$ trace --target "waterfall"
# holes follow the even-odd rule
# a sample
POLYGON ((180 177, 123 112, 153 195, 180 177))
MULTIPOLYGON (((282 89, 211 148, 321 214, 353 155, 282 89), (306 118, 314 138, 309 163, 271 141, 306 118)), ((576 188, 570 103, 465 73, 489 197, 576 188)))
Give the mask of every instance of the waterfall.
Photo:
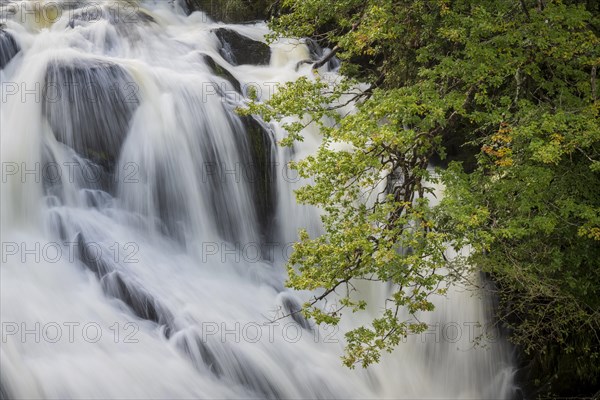
MULTIPOLYGON (((348 317, 340 328, 317 327, 300 317, 280 318, 314 294, 285 289, 285 260, 299 227, 319 234, 319 211, 295 203, 293 190, 303 183, 285 165, 315 151, 319 143, 318 132, 307 131, 305 141, 292 149, 277 146, 284 133, 279 126, 236 114, 250 88, 265 100, 279 84, 312 74, 308 65, 296 69, 297 62, 311 56, 307 45, 283 40, 269 47, 264 42, 266 24, 228 25, 213 22, 200 12, 187 16, 171 1, 0 1, 0 51, 2 184, 0 197, 2 223, 0 397, 13 399, 272 398, 508 398, 513 394, 511 358, 500 338, 473 347, 477 322, 485 324, 490 316, 488 299, 454 288, 447 298, 436 299, 436 311, 426 317, 434 328, 423 335, 409 338, 373 368, 350 370, 341 365, 345 331, 369 320, 370 311, 348 317)), ((363 286, 360 293, 376 303, 387 294, 385 286, 363 286)))

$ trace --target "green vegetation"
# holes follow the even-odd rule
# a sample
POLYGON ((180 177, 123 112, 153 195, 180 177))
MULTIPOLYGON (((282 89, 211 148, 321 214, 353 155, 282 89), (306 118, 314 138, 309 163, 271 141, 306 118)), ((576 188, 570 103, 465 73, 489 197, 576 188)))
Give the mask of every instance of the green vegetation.
POLYGON ((252 104, 247 112, 262 114, 268 121, 294 115, 299 122, 287 124, 289 134, 284 146, 302 139, 302 129, 308 124, 320 125, 324 142, 316 154, 294 165, 303 176, 315 181, 297 192, 298 201, 323 208, 325 234, 312 239, 303 231, 290 261, 288 286, 297 289, 322 289, 323 294, 304 306, 304 313, 320 323, 338 324, 342 309, 362 310, 366 303, 354 299, 352 282, 360 279, 393 283, 394 291, 372 324, 349 332, 343 362, 350 367, 378 362, 381 352, 392 350, 405 335, 425 329, 417 319, 399 320, 399 309, 414 315, 432 309, 431 297, 444 292, 441 283, 466 276, 468 264, 489 274, 497 284, 499 301, 498 322, 511 327, 511 340, 521 348, 530 363, 534 381, 545 394, 593 394, 600 384, 600 113, 598 74, 600 63, 600 3, 586 0, 279 0, 277 17, 270 23, 276 35, 312 37, 331 48, 342 61, 343 80, 333 83, 321 78, 316 69, 314 77, 287 84, 266 104, 252 104), (433 156, 446 157, 444 143, 459 141, 462 148, 454 158, 465 162, 452 164, 440 177, 447 189, 441 205, 434 207, 420 197, 428 190, 423 181, 435 181, 426 168, 433 156), (458 248, 471 244, 473 255, 448 262, 442 253, 447 242, 458 248), (343 297, 340 310, 323 310, 320 305, 334 291, 343 297), (341 106, 351 100, 359 103, 353 114, 341 114, 341 106), (370 83, 369 90, 356 91, 356 82, 370 83), (381 182, 395 182, 393 189, 382 192, 381 182), (335 150, 337 143, 345 143, 347 150, 335 150), (441 274, 442 267, 453 272, 449 275, 441 274))
POLYGON ((181 0, 182 3, 189 12, 198 11, 204 11, 211 19, 228 23, 237 23, 265 19, 269 12, 269 8, 272 2, 271 0, 181 0))

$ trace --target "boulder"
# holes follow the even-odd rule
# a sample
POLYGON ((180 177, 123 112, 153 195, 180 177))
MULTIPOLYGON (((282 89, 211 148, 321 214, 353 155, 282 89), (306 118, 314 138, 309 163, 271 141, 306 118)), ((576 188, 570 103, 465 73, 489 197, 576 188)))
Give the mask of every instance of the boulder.
POLYGON ((137 84, 126 70, 117 64, 95 60, 76 60, 67 62, 57 61, 51 62, 46 69, 45 84, 43 90, 42 109, 58 141, 70 147, 79 154, 109 171, 113 170, 129 128, 132 117, 139 104, 137 84))
POLYGON ((221 44, 220 52, 224 59, 233 65, 241 65, 245 64, 260 65, 269 65, 271 56, 271 49, 267 44, 254 40, 235 31, 225 28, 219 28, 212 31, 219 40, 221 44))

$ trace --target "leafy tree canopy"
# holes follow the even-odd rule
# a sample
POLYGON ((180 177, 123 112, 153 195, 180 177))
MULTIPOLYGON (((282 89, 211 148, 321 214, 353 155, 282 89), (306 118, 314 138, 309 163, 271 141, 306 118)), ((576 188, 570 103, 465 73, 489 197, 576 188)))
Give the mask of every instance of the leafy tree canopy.
POLYGON ((512 329, 511 339, 525 351, 536 366, 540 382, 549 391, 563 384, 594 386, 600 383, 600 110, 597 73, 600 62, 600 3, 590 0, 278 0, 279 15, 270 22, 275 36, 312 37, 331 48, 342 61, 343 78, 331 83, 315 69, 314 77, 286 84, 267 103, 252 103, 246 112, 262 114, 269 121, 294 116, 297 122, 287 124, 286 146, 302 139, 302 129, 309 124, 319 125, 324 139, 317 153, 293 165, 313 183, 297 191, 298 201, 323 208, 324 235, 313 238, 303 231, 290 261, 288 286, 297 289, 321 289, 322 294, 304 306, 304 313, 320 323, 338 324, 341 310, 323 310, 320 306, 334 291, 342 297, 341 307, 360 311, 367 305, 351 295, 353 282, 364 280, 392 283, 394 290, 371 325, 348 332, 344 363, 350 367, 378 362, 382 351, 391 351, 405 335, 425 329, 415 316, 433 308, 432 295, 444 293, 445 283, 464 275, 467 264, 490 275, 496 281, 500 300, 498 319, 512 329), (446 189, 443 201, 434 207, 424 197, 428 182, 437 180, 426 169, 433 156, 446 157, 446 142, 460 140, 463 165, 454 163, 440 175, 446 189), (449 242, 457 249, 470 244, 474 252, 466 259, 447 260, 443 251, 449 242), (416 318, 398 319, 399 310, 406 310, 416 318), (346 112, 349 100, 357 103, 355 112, 346 112))

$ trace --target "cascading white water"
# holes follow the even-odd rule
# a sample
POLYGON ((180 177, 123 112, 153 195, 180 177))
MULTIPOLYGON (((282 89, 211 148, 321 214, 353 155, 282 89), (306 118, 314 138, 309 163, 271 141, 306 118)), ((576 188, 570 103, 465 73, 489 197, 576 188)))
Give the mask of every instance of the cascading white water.
MULTIPOLYGON (((295 204, 292 190, 300 184, 284 166, 290 159, 303 157, 318 147, 318 132, 307 132, 307 139, 292 151, 275 146, 284 133, 278 126, 267 127, 251 117, 241 118, 233 111, 243 100, 244 88, 252 84, 265 99, 276 84, 310 74, 309 66, 296 72, 296 62, 309 56, 307 46, 284 42, 273 45, 269 65, 232 65, 214 29, 225 28, 261 42, 268 28, 263 24, 225 26, 210 21, 200 12, 187 17, 171 1, 144 1, 138 7, 122 2, 63 1, 48 24, 48 3, 0 0, 2 59, 0 75, 2 98, 0 113, 2 172, 1 200, 2 222, 0 397, 5 398, 379 398, 506 398, 512 396, 512 370, 506 347, 499 340, 480 347, 472 345, 475 322, 485 323, 489 313, 483 299, 455 289, 445 298, 437 299, 436 311, 425 317, 435 327, 426 335, 411 337, 370 370, 348 370, 340 364, 344 330, 369 320, 370 312, 347 317, 340 331, 316 328, 300 318, 286 318, 270 323, 312 295, 285 290, 285 258, 300 226, 319 233, 318 211, 295 204), (8 37, 16 47, 8 54, 8 37)), ((364 286, 360 292, 375 304, 387 294, 382 286, 364 286)))

